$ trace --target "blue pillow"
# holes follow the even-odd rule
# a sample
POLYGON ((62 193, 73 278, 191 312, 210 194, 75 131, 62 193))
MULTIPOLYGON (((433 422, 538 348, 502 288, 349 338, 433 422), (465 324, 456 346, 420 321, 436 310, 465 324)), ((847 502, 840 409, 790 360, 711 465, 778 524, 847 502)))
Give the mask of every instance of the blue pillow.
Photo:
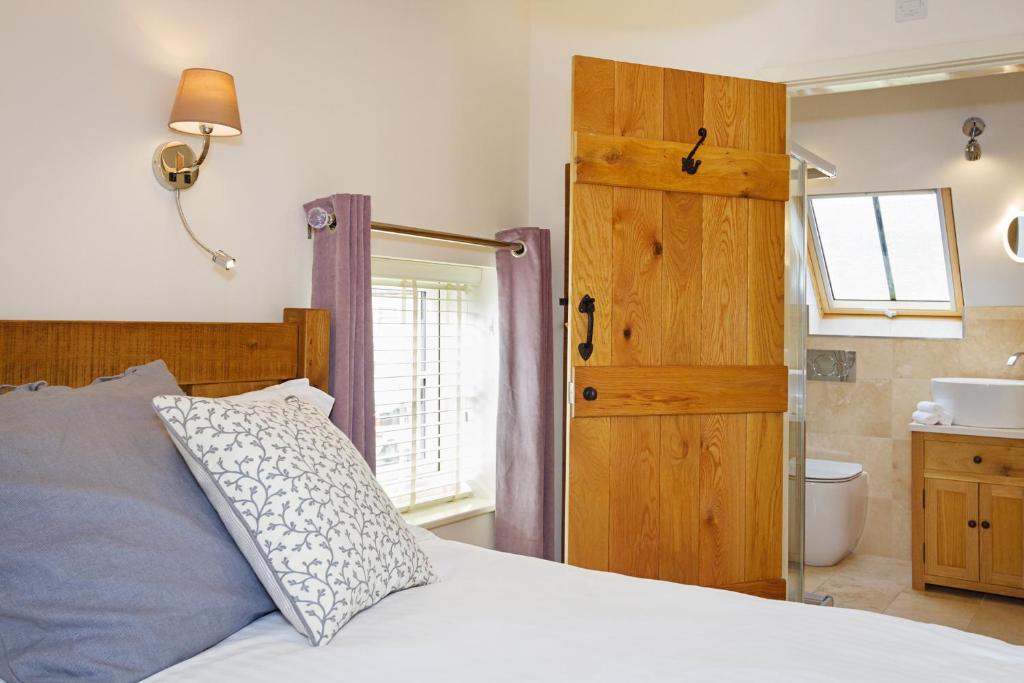
POLYGON ((182 392, 161 360, 83 388, 45 387, 0 394, 0 677, 10 683, 35 683, 74 680, 113 682, 139 680, 209 648, 275 607, 182 460, 151 407, 153 396, 182 392))

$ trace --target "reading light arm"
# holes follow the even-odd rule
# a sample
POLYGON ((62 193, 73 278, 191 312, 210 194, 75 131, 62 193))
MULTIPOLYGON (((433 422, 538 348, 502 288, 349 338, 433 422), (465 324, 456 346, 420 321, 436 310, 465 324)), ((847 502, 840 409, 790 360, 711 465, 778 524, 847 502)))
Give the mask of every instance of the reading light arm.
POLYGON ((230 270, 235 267, 237 260, 221 250, 213 250, 197 237, 193 231, 184 213, 181 202, 181 189, 174 191, 177 210, 180 219, 183 226, 194 243, 211 256, 213 262, 221 266, 226 270, 230 270))

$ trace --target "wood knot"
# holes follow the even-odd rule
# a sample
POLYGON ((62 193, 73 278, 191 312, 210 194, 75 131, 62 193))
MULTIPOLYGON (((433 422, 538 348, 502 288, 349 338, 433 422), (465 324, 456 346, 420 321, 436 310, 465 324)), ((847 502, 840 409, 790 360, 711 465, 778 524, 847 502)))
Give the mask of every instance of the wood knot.
POLYGON ((657 256, 662 255, 663 251, 663 244, 658 241, 653 241, 653 253, 657 256))
POLYGON ((612 164, 616 164, 621 160, 622 156, 618 151, 611 151, 604 155, 604 159, 607 163, 612 164))
POLYGON ((630 339, 632 335, 632 333, 631 329, 627 327, 623 331, 623 337, 626 339, 630 339))

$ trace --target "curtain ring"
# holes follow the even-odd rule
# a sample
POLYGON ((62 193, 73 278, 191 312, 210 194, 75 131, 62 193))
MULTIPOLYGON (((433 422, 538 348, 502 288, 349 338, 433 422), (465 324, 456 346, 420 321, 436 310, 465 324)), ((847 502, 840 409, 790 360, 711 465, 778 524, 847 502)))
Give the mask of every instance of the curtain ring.
POLYGON ((526 255, 528 249, 526 243, 518 241, 514 244, 519 244, 519 249, 511 249, 512 257, 519 258, 526 255))

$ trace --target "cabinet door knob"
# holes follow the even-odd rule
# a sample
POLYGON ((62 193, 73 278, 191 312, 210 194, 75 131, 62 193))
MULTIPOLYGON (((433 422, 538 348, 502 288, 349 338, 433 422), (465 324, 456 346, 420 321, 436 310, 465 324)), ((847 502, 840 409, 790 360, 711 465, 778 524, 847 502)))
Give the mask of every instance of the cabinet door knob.
POLYGON ((988 521, 982 521, 980 526, 984 529, 989 529, 991 525, 988 521))
POLYGON ((976 455, 973 457, 973 461, 975 464, 979 464, 983 462, 983 459, 981 455, 976 455))
POLYGON ((598 394, 596 389, 589 386, 583 389, 582 395, 585 400, 590 401, 596 400, 598 394))
POLYGON ((977 526, 977 522, 974 520, 969 520, 967 524, 968 524, 968 527, 973 529, 977 526))

